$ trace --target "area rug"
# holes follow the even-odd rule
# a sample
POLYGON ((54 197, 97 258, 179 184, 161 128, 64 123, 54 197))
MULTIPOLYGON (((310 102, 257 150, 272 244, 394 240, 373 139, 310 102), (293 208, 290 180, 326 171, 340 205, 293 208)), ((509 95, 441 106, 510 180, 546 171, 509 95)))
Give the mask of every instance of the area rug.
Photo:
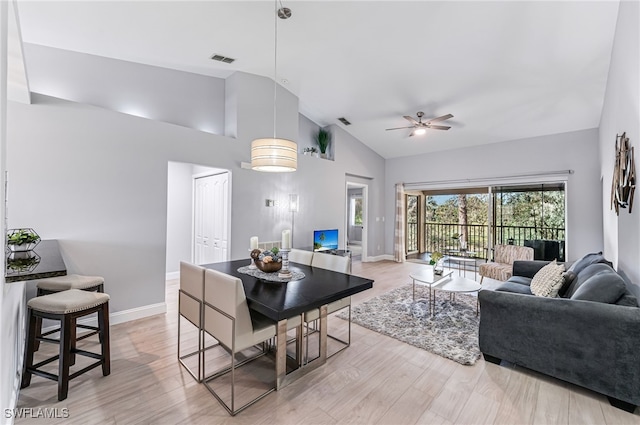
MULTIPOLYGON (((431 317, 427 300, 414 303, 412 297, 412 285, 406 285, 352 307, 352 321, 359 325, 452 360, 464 365, 473 365, 482 356, 478 346, 478 332, 479 318, 476 314, 476 297, 468 294, 457 294, 454 302, 450 300, 449 294, 438 292, 436 299, 435 314, 431 317)), ((416 286, 416 298, 428 298, 428 288, 416 286)), ((348 320, 348 312, 341 312, 338 317, 348 320)))

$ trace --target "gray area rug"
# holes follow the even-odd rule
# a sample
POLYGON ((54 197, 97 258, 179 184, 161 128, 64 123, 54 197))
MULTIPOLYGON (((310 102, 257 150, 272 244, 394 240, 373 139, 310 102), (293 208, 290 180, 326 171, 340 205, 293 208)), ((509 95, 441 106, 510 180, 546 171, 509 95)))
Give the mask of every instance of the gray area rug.
MULTIPOLYGON (((429 307, 427 301, 412 303, 412 285, 406 285, 376 297, 352 308, 352 321, 359 325, 452 360, 464 365, 473 365, 482 356, 478 346, 478 334, 479 316, 476 316, 476 297, 466 294, 457 294, 455 301, 450 301, 447 293, 437 292, 435 314, 433 318, 429 313, 429 307)), ((416 298, 428 298, 428 288, 416 286, 416 298)), ((341 312, 338 317, 348 320, 348 312, 341 312)))

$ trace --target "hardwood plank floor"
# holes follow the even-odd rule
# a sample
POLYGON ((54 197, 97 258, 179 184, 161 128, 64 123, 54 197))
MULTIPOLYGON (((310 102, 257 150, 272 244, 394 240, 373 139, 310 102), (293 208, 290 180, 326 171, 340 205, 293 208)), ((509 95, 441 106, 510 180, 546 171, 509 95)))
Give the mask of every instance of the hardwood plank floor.
MULTIPOLYGON (((511 366, 499 366, 480 360, 475 366, 464 366, 353 324, 351 347, 328 360, 326 365, 312 372, 280 391, 274 392, 235 417, 230 417, 203 385, 194 381, 176 360, 178 280, 166 282, 168 313, 113 326, 111 330, 112 374, 104 378, 98 368, 71 381, 67 401, 57 402, 56 382, 33 376, 31 387, 21 390, 17 407, 36 410, 43 408, 68 409, 68 418, 17 418, 16 424, 240 424, 533 424, 640 424, 640 413, 630 414, 610 406, 603 396, 528 370, 511 366)), ((416 263, 399 264, 385 261, 373 263, 354 263, 353 274, 375 278, 374 288, 351 298, 355 305, 411 281, 407 275, 423 266, 416 263)), ((346 336, 347 322, 330 316, 329 325, 332 332, 346 336)), ((90 338, 81 343, 81 348, 96 349, 97 343, 90 338)), ((43 346, 43 353, 50 353, 55 348, 43 346)))

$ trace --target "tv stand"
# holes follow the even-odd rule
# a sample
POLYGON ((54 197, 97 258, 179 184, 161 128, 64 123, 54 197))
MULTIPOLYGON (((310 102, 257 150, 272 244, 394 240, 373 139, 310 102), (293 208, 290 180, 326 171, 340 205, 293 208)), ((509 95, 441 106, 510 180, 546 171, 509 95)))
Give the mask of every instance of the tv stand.
POLYGON ((311 251, 315 254, 316 253, 320 253, 339 256, 346 256, 351 258, 351 252, 350 250, 338 249, 316 250, 315 250, 311 247, 304 247, 306 248, 301 248, 302 250, 311 251))

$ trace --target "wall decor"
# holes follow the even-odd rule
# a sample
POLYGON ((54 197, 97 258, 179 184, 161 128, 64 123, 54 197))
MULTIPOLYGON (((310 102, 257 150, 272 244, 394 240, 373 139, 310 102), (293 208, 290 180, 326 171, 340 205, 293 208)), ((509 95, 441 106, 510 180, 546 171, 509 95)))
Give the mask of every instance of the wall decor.
POLYGON ((633 199, 635 188, 635 170, 634 147, 630 146, 628 138, 624 132, 621 136, 616 135, 616 156, 613 174, 611 196, 611 208, 615 210, 618 215, 620 208, 628 208, 629 213, 632 213, 633 199))

